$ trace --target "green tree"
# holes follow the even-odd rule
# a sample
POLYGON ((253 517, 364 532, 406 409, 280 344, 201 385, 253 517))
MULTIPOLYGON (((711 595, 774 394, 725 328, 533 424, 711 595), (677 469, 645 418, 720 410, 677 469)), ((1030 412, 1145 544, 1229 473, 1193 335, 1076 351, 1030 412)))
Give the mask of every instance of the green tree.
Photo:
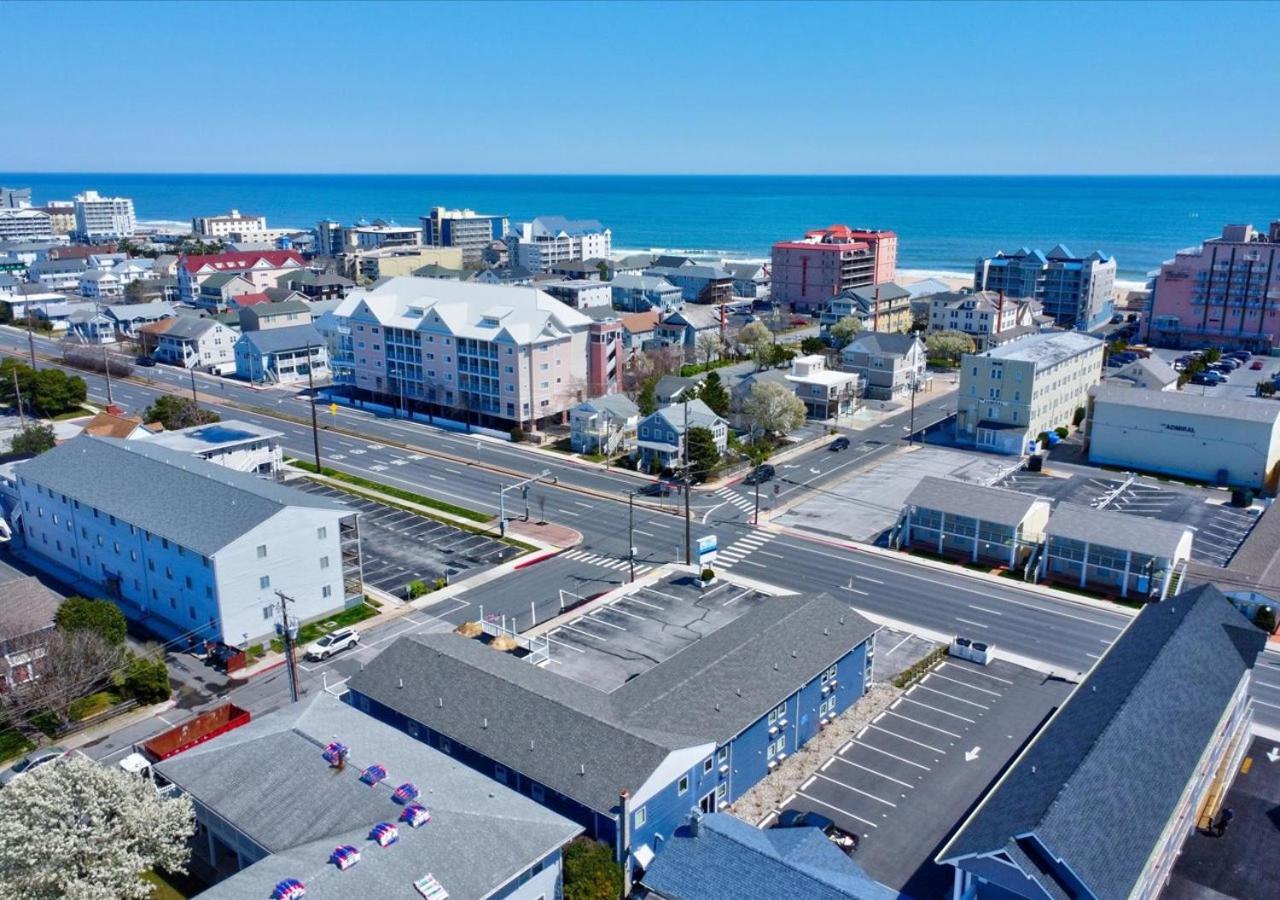
POLYGON ((776 383, 755 383, 744 401, 742 411, 756 434, 786 434, 800 427, 806 419, 805 404, 788 389, 776 383))
POLYGON ((824 354, 828 351, 828 345, 820 338, 815 336, 803 338, 800 344, 801 352, 807 355, 824 354))
POLYGON ((122 685, 125 692, 143 704, 159 703, 169 699, 171 692, 167 666, 162 657, 131 655, 126 665, 122 685))
POLYGON ((648 416, 657 410, 658 404, 656 393, 656 386, 657 380, 653 378, 645 379, 637 398, 637 404, 641 415, 648 416))
POLYGON ((570 842, 563 852, 563 900, 618 900, 622 893, 623 879, 621 866, 616 863, 609 847, 585 837, 579 837, 570 842))
POLYGON ((16 406, 16 396, 14 387, 15 375, 24 406, 39 415, 54 416, 74 408, 83 403, 87 395, 86 385, 82 378, 68 375, 59 369, 48 368, 37 371, 9 356, 0 363, 0 403, 10 406, 16 406))
POLYGON ((1073 415, 1072 424, 1073 426, 1078 428, 1087 416, 1085 407, 1077 407, 1073 415))
POLYGON ((728 416, 730 407, 730 396, 728 391, 725 387, 718 372, 711 370, 703 382, 698 396, 713 412, 722 417, 728 416))
POLYGON ((113 645, 122 644, 125 638, 127 625, 124 613, 113 603, 104 599, 92 599, 81 596, 70 596, 61 604, 55 614, 55 623, 63 632, 73 632, 79 630, 88 630, 99 634, 113 645))
POLYGON ((974 352, 976 348, 973 339, 968 335, 962 332, 953 330, 948 330, 927 335, 925 340, 927 353, 931 357, 942 359, 947 361, 953 365, 957 364, 963 354, 974 352))
POLYGON ((608 262, 602 259, 597 264, 597 269, 599 273, 599 280, 602 282, 609 282, 611 279, 611 273, 608 262))
POLYGON ((695 481, 703 481, 713 474, 720 462, 720 455, 711 429, 703 427, 690 427, 687 438, 688 446, 687 450, 690 469, 690 477, 695 481))
POLYGON ((773 367, 780 367, 789 365, 792 360, 795 356, 795 351, 779 343, 769 344, 769 365, 773 367))
POLYGON ((828 332, 838 349, 847 345, 862 328, 862 322, 855 316, 849 315, 843 317, 829 327, 828 332))
POLYGON ((743 326, 738 332, 735 339, 737 345, 743 354, 754 357, 759 362, 762 347, 766 347, 773 342, 773 336, 768 327, 761 322, 755 321, 743 326))
POLYGON ((36 423, 28 426, 15 434, 11 440, 10 452, 17 454, 39 454, 53 448, 57 442, 52 426, 45 423, 36 423))
POLYGON ((159 422, 167 430, 176 430, 193 426, 214 423, 220 421, 220 415, 209 410, 199 408, 192 399, 170 395, 164 395, 156 399, 143 413, 143 420, 147 423, 159 422))

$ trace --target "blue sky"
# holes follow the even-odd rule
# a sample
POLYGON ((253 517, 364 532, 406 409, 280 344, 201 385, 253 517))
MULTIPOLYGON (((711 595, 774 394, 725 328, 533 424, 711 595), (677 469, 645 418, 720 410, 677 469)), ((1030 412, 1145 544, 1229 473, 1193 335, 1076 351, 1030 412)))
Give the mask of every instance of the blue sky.
POLYGON ((1280 131, 1272 69, 1280 3, 1115 4, 567 3, 386 4, 352 3, 98 4, 0 3, 0 119, 8 124, 0 149, 0 171, 588 173, 1276 173, 1280 131))

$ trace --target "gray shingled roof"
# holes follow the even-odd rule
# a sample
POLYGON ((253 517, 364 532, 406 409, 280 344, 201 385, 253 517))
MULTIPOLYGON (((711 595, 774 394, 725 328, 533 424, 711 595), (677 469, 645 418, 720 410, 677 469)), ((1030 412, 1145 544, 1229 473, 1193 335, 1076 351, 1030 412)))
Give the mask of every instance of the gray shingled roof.
POLYGON ((866 332, 856 336, 844 349, 844 353, 860 351, 872 354, 884 354, 905 355, 920 339, 916 334, 897 334, 874 332, 866 332))
POLYGON ((932 476, 923 477, 905 500, 905 505, 935 510, 951 515, 965 516, 1012 527, 1019 525, 1039 499, 1030 495, 1006 489, 932 476))
POLYGON ((1129 388, 1103 383, 1091 390, 1095 401, 1119 406, 1173 413, 1272 424, 1280 417, 1280 405, 1273 400, 1249 398, 1234 399, 1226 396, 1211 396, 1179 391, 1163 391, 1129 388))
POLYGON ((15 474, 163 537, 207 557, 290 505, 347 512, 347 508, 326 499, 143 441, 126 441, 82 435, 15 467, 15 474))
POLYGON ((325 347, 325 340, 312 324, 243 332, 241 338, 252 346, 260 353, 270 353, 294 350, 303 350, 309 345, 314 348, 325 347))
POLYGON ((966 858, 1004 852, 1022 861, 1051 897, 1062 891, 1030 860, 1017 838, 1033 834, 1054 858, 1063 860, 1096 897, 1127 899, 1177 806, 1240 683, 1265 645, 1265 637, 1211 585, 1145 607, 1022 754, 939 856, 939 861, 963 865, 966 858))
POLYGON ((430 871, 454 899, 484 897, 580 833, 582 827, 424 744, 322 692, 309 702, 286 707, 159 764, 156 768, 198 801, 273 853, 200 896, 207 898, 267 897, 281 879, 294 876, 304 883, 309 900, 343 900, 353 897, 419 898, 412 883, 430 871), (419 801, 431 811, 431 822, 420 828, 399 825, 400 842, 384 850, 368 839, 370 829, 380 822, 395 822, 401 809, 390 796, 404 782, 414 782, 422 791, 419 801), (328 862, 331 852, 340 844, 352 844, 362 851, 362 860, 344 873, 328 862), (349 764, 339 772, 322 758, 323 747, 335 739, 350 747, 349 764), (388 779, 372 788, 358 780, 363 769, 376 762, 387 770, 388 779))
POLYGON ((779 701, 874 633, 877 628, 840 600, 824 595, 804 600, 772 599, 635 677, 609 694, 455 634, 413 635, 398 640, 350 679, 350 688, 416 720, 549 787, 601 812, 615 808, 621 788, 637 790, 671 751, 703 744, 723 743, 775 707, 779 701))
POLYGON ((1052 511, 1045 530, 1046 535, 1087 542, 1093 545, 1101 546, 1172 559, 1184 534, 1196 530, 1188 525, 1070 503, 1060 502, 1052 511))
POLYGON ((886 282, 864 287, 848 289, 843 293, 857 297, 870 306, 874 305, 878 291, 880 303, 884 303, 909 298, 910 294, 904 287, 892 282, 886 282))
POLYGON ((52 626, 55 613, 62 602, 63 598, 40 582, 36 577, 27 576, 0 583, 0 644, 9 639, 29 634, 52 626))
POLYGON ((169 328, 163 333, 163 337, 184 340, 195 340, 215 326, 217 320, 210 318, 205 318, 188 315, 177 315, 169 328))

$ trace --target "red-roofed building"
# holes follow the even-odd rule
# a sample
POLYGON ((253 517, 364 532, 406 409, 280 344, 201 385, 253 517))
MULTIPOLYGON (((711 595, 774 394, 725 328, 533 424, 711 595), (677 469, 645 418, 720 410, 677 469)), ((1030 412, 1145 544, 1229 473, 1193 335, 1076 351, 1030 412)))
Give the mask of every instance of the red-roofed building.
POLYGON ((802 240, 777 242, 772 248, 771 281, 771 297, 800 312, 819 311, 829 299, 847 290, 893 281, 896 272, 897 236, 894 231, 853 229, 843 225, 834 225, 807 232, 802 240))
POLYGON ((269 296, 265 293, 248 293, 239 295, 232 298, 228 304, 231 309, 238 309, 272 302, 269 296))
POLYGON ((194 302, 200 293, 200 287, 208 278, 222 274, 236 274, 248 280, 258 291, 276 287, 281 276, 304 267, 304 259, 296 251, 250 251, 205 255, 191 255, 182 257, 178 266, 179 294, 183 301, 194 302))

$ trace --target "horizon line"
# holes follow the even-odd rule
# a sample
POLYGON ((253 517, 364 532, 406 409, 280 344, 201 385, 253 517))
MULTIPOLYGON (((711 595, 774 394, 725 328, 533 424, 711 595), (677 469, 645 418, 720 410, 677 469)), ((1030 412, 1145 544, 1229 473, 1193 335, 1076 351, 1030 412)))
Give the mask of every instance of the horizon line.
POLYGON ((15 176, 81 176, 232 176, 297 178, 316 177, 443 177, 532 178, 772 178, 996 178, 1004 179, 1033 178, 1230 178, 1252 179, 1280 178, 1280 173, 1154 172, 1135 173, 1115 172, 1082 173, 1078 172, 1036 172, 1014 173, 964 172, 938 173, 886 172, 876 173, 724 172, 310 172, 234 171, 76 170, 66 169, 34 170, 0 169, 0 174, 15 176))

